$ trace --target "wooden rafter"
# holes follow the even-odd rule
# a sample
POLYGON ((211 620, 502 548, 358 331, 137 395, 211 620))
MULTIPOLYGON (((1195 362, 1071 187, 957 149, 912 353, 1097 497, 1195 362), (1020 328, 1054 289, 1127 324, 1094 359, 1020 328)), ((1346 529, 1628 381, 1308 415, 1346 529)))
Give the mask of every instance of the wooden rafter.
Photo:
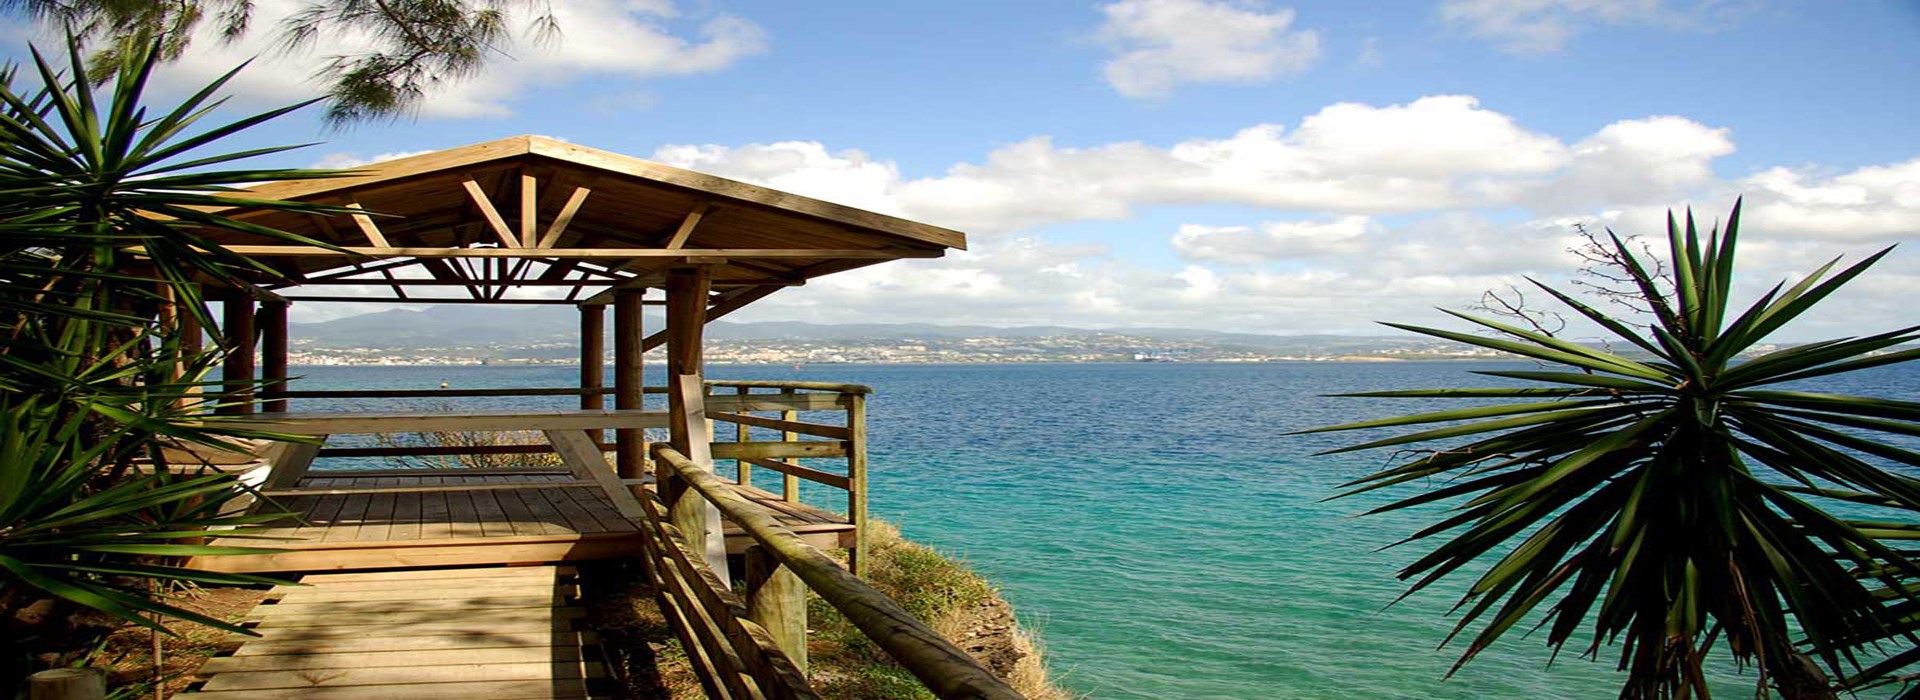
POLYGON ((712 211, 711 205, 703 203, 694 207, 684 218, 682 222, 663 247, 672 250, 682 249, 701 221, 706 216, 712 211))
POLYGON ((469 277, 453 264, 443 259, 427 258, 420 261, 423 267, 437 279, 463 282, 461 286, 465 287, 473 298, 480 298, 479 288, 472 283, 469 277))
POLYGON ((349 265, 347 269, 335 269, 308 276, 303 283, 323 282, 359 274, 375 272, 386 269, 391 269, 413 265, 422 264, 419 260, 390 260, 377 263, 356 262, 349 265))
MULTIPOLYGON (((735 311, 784 288, 776 285, 766 285, 733 289, 710 298, 704 321, 710 322, 735 311)), ((668 337, 668 332, 664 330, 648 336, 643 340, 641 352, 645 352, 664 344, 668 337)))
POLYGON ((466 179, 461 183, 471 199, 502 244, 509 248, 516 249, 524 247, 518 238, 509 227, 500 213, 479 183, 472 179, 466 179))
POLYGON ((578 260, 542 260, 546 267, 536 279, 540 281, 559 280, 565 280, 571 272, 578 268, 580 264, 578 260))
POLYGON ((350 216, 373 247, 392 247, 388 239, 370 216, 364 212, 364 208, 357 202, 350 202, 346 207, 357 210, 350 216))
POLYGON ((547 230, 537 243, 536 247, 543 248, 552 248, 559 240, 581 208, 591 191, 588 187, 583 186, 576 188, 560 212, 550 224, 547 230))
MULTIPOLYGON (((589 287, 608 286, 615 281, 598 279, 499 279, 453 280, 406 278, 393 278, 396 283, 410 287, 444 287, 467 286, 473 284, 508 284, 516 286, 555 287, 568 287, 583 286, 589 287)), ((308 283, 301 286, 376 286, 389 284, 386 279, 339 278, 308 283)))
POLYGON ((397 278, 393 274, 391 270, 384 269, 379 272, 391 283, 389 285, 394 292, 396 296, 402 299, 406 299, 407 295, 405 291, 399 283, 397 278))

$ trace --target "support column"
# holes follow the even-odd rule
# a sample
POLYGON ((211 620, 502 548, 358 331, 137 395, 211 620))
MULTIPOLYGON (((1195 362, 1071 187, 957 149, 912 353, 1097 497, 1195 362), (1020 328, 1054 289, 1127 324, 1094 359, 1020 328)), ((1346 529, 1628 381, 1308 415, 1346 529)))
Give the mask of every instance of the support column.
POLYGON ((255 344, 254 299, 243 291, 234 291, 223 300, 223 332, 226 351, 223 373, 225 395, 218 413, 242 415, 253 413, 253 381, 255 377, 254 348, 255 344))
POLYGON ((283 300, 271 300, 260 303, 257 321, 261 331, 261 376, 266 382, 262 389, 263 400, 262 409, 268 412, 284 412, 288 410, 288 401, 284 396, 287 386, 289 355, 289 320, 290 302, 283 300))
MULTIPOLYGON (((711 280, 710 267, 698 267, 669 270, 667 277, 667 339, 670 428, 672 445, 698 467, 712 474, 711 435, 705 409, 703 338, 711 280)), ((723 581, 729 581, 724 539, 718 509, 699 495, 684 494, 685 486, 664 478, 659 485, 660 493, 673 513, 674 521, 697 554, 704 551, 707 562, 723 581)))
MULTIPOLYGON (((644 387, 642 362, 644 331, 642 327, 642 289, 622 289, 615 293, 615 409, 638 410, 642 408, 644 387)), ((644 435, 642 429, 621 429, 616 432, 616 468, 621 478, 639 479, 644 477, 644 435)))
MULTIPOLYGON (((579 379, 581 388, 597 390, 604 387, 605 349, 604 345, 605 307, 601 305, 582 306, 580 308, 580 362, 579 379)), ((580 409, 594 410, 604 408, 604 396, 598 393, 580 395, 580 409)))

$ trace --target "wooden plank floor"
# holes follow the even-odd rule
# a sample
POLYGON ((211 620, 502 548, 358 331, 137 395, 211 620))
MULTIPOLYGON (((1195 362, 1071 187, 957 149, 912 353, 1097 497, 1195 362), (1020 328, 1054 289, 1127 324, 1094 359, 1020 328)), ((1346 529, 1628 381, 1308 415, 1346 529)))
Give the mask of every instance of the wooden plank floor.
POLYGON ((495 567, 310 575, 301 579, 302 586, 277 586, 250 615, 247 625, 262 636, 235 638, 242 643, 230 654, 210 659, 198 672, 203 680, 192 695, 198 700, 238 698, 365 699, 375 698, 496 700, 515 698, 585 698, 610 696, 607 668, 598 660, 593 635, 573 629, 581 614, 574 570, 541 565, 537 567, 495 567))
MULTIPOLYGON (((272 539, 215 538, 214 544, 259 547, 275 550, 268 553, 195 558, 189 565, 210 570, 245 572, 336 571, 418 567, 548 563, 631 556, 641 551, 636 524, 621 516, 608 494, 595 483, 578 481, 564 473, 401 475, 359 476, 313 472, 290 490, 307 494, 276 496, 275 501, 289 513, 281 524, 258 534, 272 539)), ((850 547, 853 527, 842 516, 805 505, 782 502, 777 495, 749 488, 748 497, 770 508, 782 522, 820 547, 850 547)), ((725 529, 729 551, 743 551, 748 543, 744 533, 729 524, 725 529)))

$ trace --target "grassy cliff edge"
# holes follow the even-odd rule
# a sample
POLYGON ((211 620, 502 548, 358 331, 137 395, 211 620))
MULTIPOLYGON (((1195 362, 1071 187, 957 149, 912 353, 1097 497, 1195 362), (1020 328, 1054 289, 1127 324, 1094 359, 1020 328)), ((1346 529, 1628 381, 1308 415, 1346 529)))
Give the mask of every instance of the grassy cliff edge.
MULTIPOLYGON (((1017 622, 1012 608, 991 583, 962 563, 929 547, 903 538, 893 525, 870 520, 869 551, 872 559, 867 581, 965 650, 1027 697, 1037 700, 1069 700, 1077 696, 1052 684, 1039 640, 1017 622)), ((593 616, 609 649, 609 662, 623 677, 626 697, 692 700, 704 697, 683 652, 666 627, 648 588, 630 586, 595 596, 593 616)), ((931 700, 934 696, 823 600, 810 595, 808 604, 810 676, 816 690, 827 700, 931 700)))

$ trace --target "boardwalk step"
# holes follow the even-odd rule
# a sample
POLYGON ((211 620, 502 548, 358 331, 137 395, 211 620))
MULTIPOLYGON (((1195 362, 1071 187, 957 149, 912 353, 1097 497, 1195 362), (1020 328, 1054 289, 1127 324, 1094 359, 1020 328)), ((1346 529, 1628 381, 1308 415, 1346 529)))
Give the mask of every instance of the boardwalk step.
POLYGON ((196 700, 299 698, 403 698, 407 700, 595 697, 593 681, 609 676, 606 667, 595 657, 594 636, 572 629, 585 610, 569 604, 577 597, 576 572, 567 567, 479 568, 313 575, 301 580, 306 585, 277 587, 247 616, 254 637, 237 636, 232 654, 209 660, 198 672, 205 680, 193 695, 196 700))

